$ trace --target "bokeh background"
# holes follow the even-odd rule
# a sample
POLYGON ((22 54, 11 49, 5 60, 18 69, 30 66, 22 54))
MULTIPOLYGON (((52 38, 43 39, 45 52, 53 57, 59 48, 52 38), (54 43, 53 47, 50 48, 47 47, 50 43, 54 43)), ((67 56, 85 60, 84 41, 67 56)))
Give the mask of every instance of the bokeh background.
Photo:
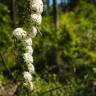
MULTIPOLYGON (((34 84, 36 89, 33 91, 31 96, 96 96, 96 0, 43 0, 44 4, 43 20, 41 26, 39 26, 40 31, 42 32, 42 36, 41 37, 39 33, 37 36, 33 41, 34 53, 34 64, 36 71, 37 76, 34 76, 34 84)), ((16 58, 17 54, 15 43, 12 35, 12 31, 16 28, 18 27, 22 27, 26 30, 29 30, 30 19, 30 10, 28 0, 0 0, 0 96, 10 96, 9 93, 14 94, 17 84, 18 81, 16 77, 17 77, 18 73, 17 72, 18 68, 17 67, 18 63, 16 58)), ((24 94, 22 95, 18 95, 21 96, 25 96, 24 94)))

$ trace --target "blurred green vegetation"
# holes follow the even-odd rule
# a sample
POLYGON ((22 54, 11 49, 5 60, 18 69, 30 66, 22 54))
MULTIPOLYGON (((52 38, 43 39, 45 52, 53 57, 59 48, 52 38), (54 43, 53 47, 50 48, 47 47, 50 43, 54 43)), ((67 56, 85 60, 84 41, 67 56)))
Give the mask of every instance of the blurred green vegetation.
MULTIPOLYGON (((53 17, 51 14, 50 10, 52 11, 52 9, 49 10, 49 15, 45 15, 46 11, 43 15, 43 21, 41 27, 40 25, 40 29, 43 35, 42 36, 38 35, 33 41, 34 43, 33 48, 34 46, 34 64, 38 75, 34 77, 34 81, 35 89, 37 89, 32 92, 32 96, 96 96, 96 43, 96 10, 96 6, 87 0, 84 1, 82 0, 72 8, 72 10, 64 11, 62 11, 63 7, 60 8, 61 9, 59 15, 59 27, 57 31, 54 27, 53 21, 53 17)), ((12 81, 12 79, 16 77, 16 64, 17 66, 16 57, 16 53, 14 47, 14 40, 12 37, 12 32, 13 28, 12 25, 13 21, 10 18, 10 13, 9 6, 4 2, 0 4, 0 66, 0 79, 2 83, 6 83, 8 81, 12 81), (10 78, 10 75, 12 75, 12 78, 10 78)), ((26 7, 28 7, 28 3, 25 3, 25 0, 23 1, 19 1, 17 0, 16 3, 19 11, 16 18, 15 17, 15 22, 16 26, 21 27, 21 26, 28 30, 29 23, 29 16, 30 10, 26 7)), ((25 96, 21 91, 21 96, 25 96)), ((66 9, 63 10, 67 10, 67 6, 63 8, 66 8, 66 9)))

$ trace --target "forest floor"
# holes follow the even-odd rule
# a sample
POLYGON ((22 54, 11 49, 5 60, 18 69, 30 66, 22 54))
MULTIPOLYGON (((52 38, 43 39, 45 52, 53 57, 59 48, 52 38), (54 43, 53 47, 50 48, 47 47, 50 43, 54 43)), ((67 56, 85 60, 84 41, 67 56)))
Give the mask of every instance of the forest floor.
POLYGON ((18 86, 12 83, 8 83, 3 85, 0 84, 0 96, 17 96, 15 95, 14 95, 16 91, 17 87, 18 86))

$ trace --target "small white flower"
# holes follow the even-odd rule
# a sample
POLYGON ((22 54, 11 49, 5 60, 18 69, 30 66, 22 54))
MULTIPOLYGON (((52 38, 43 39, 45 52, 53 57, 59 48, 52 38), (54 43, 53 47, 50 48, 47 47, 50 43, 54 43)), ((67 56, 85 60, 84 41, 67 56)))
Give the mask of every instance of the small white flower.
POLYGON ((33 52, 33 48, 30 46, 26 46, 25 48, 25 52, 31 54, 32 56, 33 52))
POLYGON ((34 74, 35 73, 35 69, 33 65, 33 64, 30 63, 26 66, 28 66, 28 69, 30 74, 34 74))
POLYGON ((29 36, 33 38, 37 35, 37 28, 33 26, 33 27, 30 28, 29 36))
POLYGON ((30 73, 28 72, 24 72, 23 75, 26 83, 27 82, 31 82, 32 81, 32 77, 30 73))
POLYGON ((32 55, 28 53, 24 53, 23 56, 24 61, 27 63, 33 63, 33 59, 32 55))
POLYGON ((32 39, 31 38, 27 38, 22 41, 22 42, 24 46, 31 46, 32 44, 32 39))
POLYGON ((30 3, 30 7, 33 13, 34 12, 41 14, 43 11, 43 2, 37 3, 39 2, 34 2, 36 3, 31 4, 33 3, 30 3))
POLYGON ((39 14, 31 14, 31 20, 33 24, 40 25, 42 21, 42 16, 39 14))
POLYGON ((27 36, 27 32, 25 31, 21 28, 16 28, 13 32, 14 37, 15 37, 19 40, 25 39, 27 36))

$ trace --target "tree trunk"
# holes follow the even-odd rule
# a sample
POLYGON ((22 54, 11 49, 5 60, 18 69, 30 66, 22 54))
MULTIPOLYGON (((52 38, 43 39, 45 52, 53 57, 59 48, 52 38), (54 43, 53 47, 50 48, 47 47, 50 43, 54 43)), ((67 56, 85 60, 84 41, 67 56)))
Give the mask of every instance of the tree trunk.
POLYGON ((61 6, 65 5, 64 4, 64 0, 61 0, 61 6))
POLYGON ((55 29, 58 29, 59 24, 58 19, 58 7, 57 0, 53 0, 53 7, 54 19, 54 23, 55 29))
POLYGON ((96 0, 92 0, 90 1, 94 4, 96 4, 96 0))
POLYGON ((16 11, 15 0, 10 0, 10 11, 11 9, 10 15, 12 22, 12 27, 15 28, 16 26, 15 21, 16 15, 16 11))
POLYGON ((51 0, 47 0, 47 9, 49 9, 50 1, 51 0))

